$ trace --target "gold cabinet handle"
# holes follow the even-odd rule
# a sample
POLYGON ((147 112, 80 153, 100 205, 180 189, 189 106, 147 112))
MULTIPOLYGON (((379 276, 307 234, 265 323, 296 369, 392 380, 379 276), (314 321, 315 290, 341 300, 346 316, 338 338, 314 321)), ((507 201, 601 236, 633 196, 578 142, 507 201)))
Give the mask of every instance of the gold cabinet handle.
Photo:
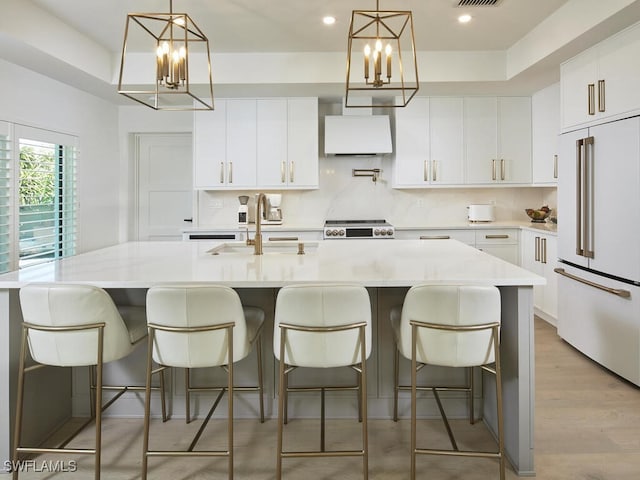
POLYGON ((588 115, 595 115, 595 85, 593 84, 588 84, 588 115))
POLYGON ((224 162, 220 162, 220 177, 219 179, 221 184, 224 183, 224 162))
POLYGON ((290 183, 294 183, 294 161, 291 161, 290 164, 289 172, 290 176, 290 183))
POLYGON ((510 235, 506 234, 487 234, 486 236, 485 234, 485 239, 508 239, 510 235))
POLYGON ((419 239, 422 240, 441 240, 448 239, 452 238, 448 235, 427 235, 423 236, 420 236, 419 239))
POLYGON ((423 180, 426 182, 428 182, 428 176, 429 172, 428 165, 428 160, 426 160, 424 161, 423 180))
POLYGON ((296 236, 297 237, 290 236, 292 237, 269 237, 268 240, 270 242, 289 241, 297 241, 300 239, 296 236))
POLYGON ((554 271, 556 273, 571 279, 590 286, 621 297, 626 298, 631 298, 631 292, 627 290, 621 289, 616 289, 605 286, 582 278, 571 274, 566 272, 563 268, 555 268, 554 271))
POLYGON ((599 80, 598 83, 598 111, 601 112, 605 112, 606 105, 605 102, 605 80, 599 80))
POLYGON ((437 180, 437 162, 438 161, 434 160, 432 162, 432 181, 436 182, 437 180))
POLYGON ((545 238, 541 238, 541 263, 546 264, 547 262, 547 239, 545 238))
POLYGON ((501 164, 501 180, 505 181, 505 163, 504 159, 502 159, 500 160, 501 164))
POLYGON ((285 174, 285 163, 283 160, 281 163, 281 183, 285 183, 286 179, 285 174))
POLYGON ((554 155, 554 163, 553 174, 553 178, 556 179, 558 178, 558 154, 554 155))
POLYGON ((233 163, 231 162, 229 162, 229 166, 228 175, 229 183, 233 183, 233 163))
POLYGON ((535 249, 534 260, 537 261, 535 262, 540 261, 540 237, 535 236, 535 249))
POLYGON ((496 160, 494 159, 492 159, 492 180, 495 181, 496 179, 496 160))

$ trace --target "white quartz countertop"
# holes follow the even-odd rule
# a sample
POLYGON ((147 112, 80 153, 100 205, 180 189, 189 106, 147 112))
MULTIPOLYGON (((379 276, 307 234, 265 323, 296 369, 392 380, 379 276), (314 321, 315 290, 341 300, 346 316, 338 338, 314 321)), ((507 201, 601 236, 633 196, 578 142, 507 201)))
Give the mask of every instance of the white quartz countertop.
POLYGON ((156 284, 209 282, 227 285, 236 288, 254 288, 277 287, 297 283, 353 282, 372 287, 409 286, 423 283, 440 284, 479 284, 503 286, 540 285, 545 283, 545 279, 519 267, 454 240, 425 241, 421 240, 350 240, 341 242, 331 241, 306 242, 304 255, 297 255, 297 242, 271 249, 265 243, 265 255, 257 256, 250 253, 222 253, 214 256, 208 251, 224 242, 214 241, 184 242, 129 242, 0 275, 0 288, 18 288, 29 282, 69 282, 93 284, 105 288, 146 288, 156 284))

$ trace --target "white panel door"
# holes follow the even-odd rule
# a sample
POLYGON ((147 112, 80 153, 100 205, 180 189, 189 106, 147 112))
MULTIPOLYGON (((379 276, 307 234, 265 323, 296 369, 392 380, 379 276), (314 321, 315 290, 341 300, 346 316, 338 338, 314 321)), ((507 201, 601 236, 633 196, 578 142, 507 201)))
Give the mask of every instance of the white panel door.
POLYGON ((215 111, 196 111, 194 115, 193 137, 194 187, 198 189, 208 189, 219 188, 225 185, 226 159, 226 100, 216 100, 215 111))
POLYGON ((562 128, 566 130, 593 120, 597 109, 594 97, 596 84, 597 56, 596 49, 592 48, 575 57, 569 61, 561 65, 561 104, 562 128), (593 94, 589 95, 589 85, 593 85, 593 94))
POLYGON ((531 102, 532 116, 532 180, 534 184, 557 184, 557 178, 558 174, 557 167, 560 124, 560 88, 558 83, 533 94, 531 102))
POLYGON ((497 168, 497 177, 499 182, 531 184, 531 101, 529 97, 499 97, 498 102, 498 129, 499 135, 498 144, 499 160, 497 168))
POLYGON ((187 220, 192 218, 193 187, 192 178, 192 142, 190 134, 142 134, 137 136, 138 192, 138 207, 137 211, 138 223, 137 240, 181 240, 182 230, 192 225, 187 220))
POLYGON ((226 183, 229 188, 255 188, 257 184, 256 162, 257 156, 257 105, 255 99, 229 99, 227 103, 227 154, 226 158, 227 164, 226 183))

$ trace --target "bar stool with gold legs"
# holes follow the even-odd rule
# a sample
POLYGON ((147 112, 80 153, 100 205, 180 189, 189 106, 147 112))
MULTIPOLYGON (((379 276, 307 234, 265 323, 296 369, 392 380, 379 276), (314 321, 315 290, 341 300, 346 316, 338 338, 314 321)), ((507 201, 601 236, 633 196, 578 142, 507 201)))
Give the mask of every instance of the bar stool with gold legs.
POLYGON ((243 307, 237 293, 229 287, 216 285, 168 285, 149 288, 147 294, 147 313, 149 333, 149 349, 147 361, 147 392, 145 405, 142 470, 142 480, 147 478, 149 457, 228 457, 228 478, 233 479, 233 395, 236 390, 254 390, 259 392, 260 415, 263 422, 263 385, 260 343, 265 311, 255 307, 243 307), (153 370, 152 359, 160 365, 160 370, 172 367, 185 369, 223 367, 227 373, 226 385, 206 387, 192 387, 188 384, 187 392, 211 390, 219 392, 216 398, 188 448, 181 450, 151 450, 149 446, 150 424, 150 383, 153 370), (195 450, 197 443, 225 392, 228 392, 227 431, 227 450, 195 450), (258 387, 234 387, 234 364, 248 356, 254 345, 257 345, 258 365, 258 387))
MULTIPOLYGON (((22 287, 19 294, 23 320, 21 351, 19 360, 16 417, 14 434, 13 465, 17 467, 20 454, 38 453, 75 454, 91 454, 95 457, 94 478, 99 480, 101 471, 101 438, 102 412, 126 391, 139 390, 144 387, 103 385, 103 365, 129 355, 146 335, 146 325, 145 308, 132 306, 119 309, 106 291, 94 286, 65 284, 32 284, 22 287), (31 447, 22 445, 23 404, 24 396, 25 374, 45 366, 70 367, 89 366, 91 373, 91 417, 56 448, 31 447), (95 448, 71 448, 67 446, 76 435, 95 420, 95 448), (119 392, 103 406, 102 392, 109 389, 119 392), (35 364, 26 367, 27 348, 35 364)), ((160 381, 163 420, 166 416, 164 397, 164 379, 161 374, 160 381)), ((14 480, 18 478, 19 468, 14 468, 13 475, 14 480)))
MULTIPOLYGON (((416 479, 416 456, 426 454, 497 458, 499 462, 500 480, 505 479, 505 467, 499 333, 501 318, 501 303, 499 290, 492 286, 460 286, 423 285, 412 287, 407 293, 403 305, 392 310, 391 319, 398 353, 411 361, 411 480, 416 479), (472 368, 479 367, 484 371, 494 374, 496 378, 497 426, 497 452, 464 451, 459 449, 444 410, 438 391, 459 389, 468 391, 469 387, 450 387, 439 385, 417 385, 417 372, 426 365, 472 368), (418 390, 431 390, 435 398, 453 449, 429 449, 417 447, 417 412, 416 403, 418 390)), ((397 420, 397 391, 407 387, 398 385, 398 367, 396 358, 394 416, 397 420)), ((471 395, 469 411, 473 412, 473 393, 471 395)))
POLYGON ((279 363, 279 379, 277 461, 276 478, 281 479, 283 458, 362 456, 364 480, 368 479, 368 447, 366 379, 366 361, 371 351, 371 307, 368 292, 362 285, 295 285, 282 288, 277 295, 274 326, 274 353, 279 363), (284 451, 283 446, 283 428, 287 418, 286 409, 288 392, 319 390, 321 394, 321 429, 320 448, 316 451, 284 451), (356 390, 358 394, 359 418, 362 423, 362 448, 358 450, 326 450, 325 445, 325 390, 337 390, 342 389, 356 390), (294 370, 301 367, 322 368, 350 367, 357 372, 358 381, 356 385, 344 386, 329 386, 289 387, 288 375, 294 370))

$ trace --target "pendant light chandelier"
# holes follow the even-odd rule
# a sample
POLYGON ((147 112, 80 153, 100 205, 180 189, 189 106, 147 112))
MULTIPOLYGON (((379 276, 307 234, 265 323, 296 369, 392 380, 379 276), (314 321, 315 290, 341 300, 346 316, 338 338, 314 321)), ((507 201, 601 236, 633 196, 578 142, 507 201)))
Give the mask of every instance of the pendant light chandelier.
POLYGON ((129 13, 127 17, 121 60, 118 87, 118 92, 140 103, 157 110, 213 110, 213 90, 209 44, 208 39, 187 13, 173 13, 173 0, 169 0, 169 13, 129 13), (201 80, 194 89, 195 79, 201 80))
POLYGON ((360 96, 379 98, 375 106, 390 107, 405 107, 418 90, 418 75, 412 13, 411 11, 380 11, 379 0, 376 0, 376 10, 354 10, 352 14, 348 43, 345 107, 367 107, 355 99, 360 96))

